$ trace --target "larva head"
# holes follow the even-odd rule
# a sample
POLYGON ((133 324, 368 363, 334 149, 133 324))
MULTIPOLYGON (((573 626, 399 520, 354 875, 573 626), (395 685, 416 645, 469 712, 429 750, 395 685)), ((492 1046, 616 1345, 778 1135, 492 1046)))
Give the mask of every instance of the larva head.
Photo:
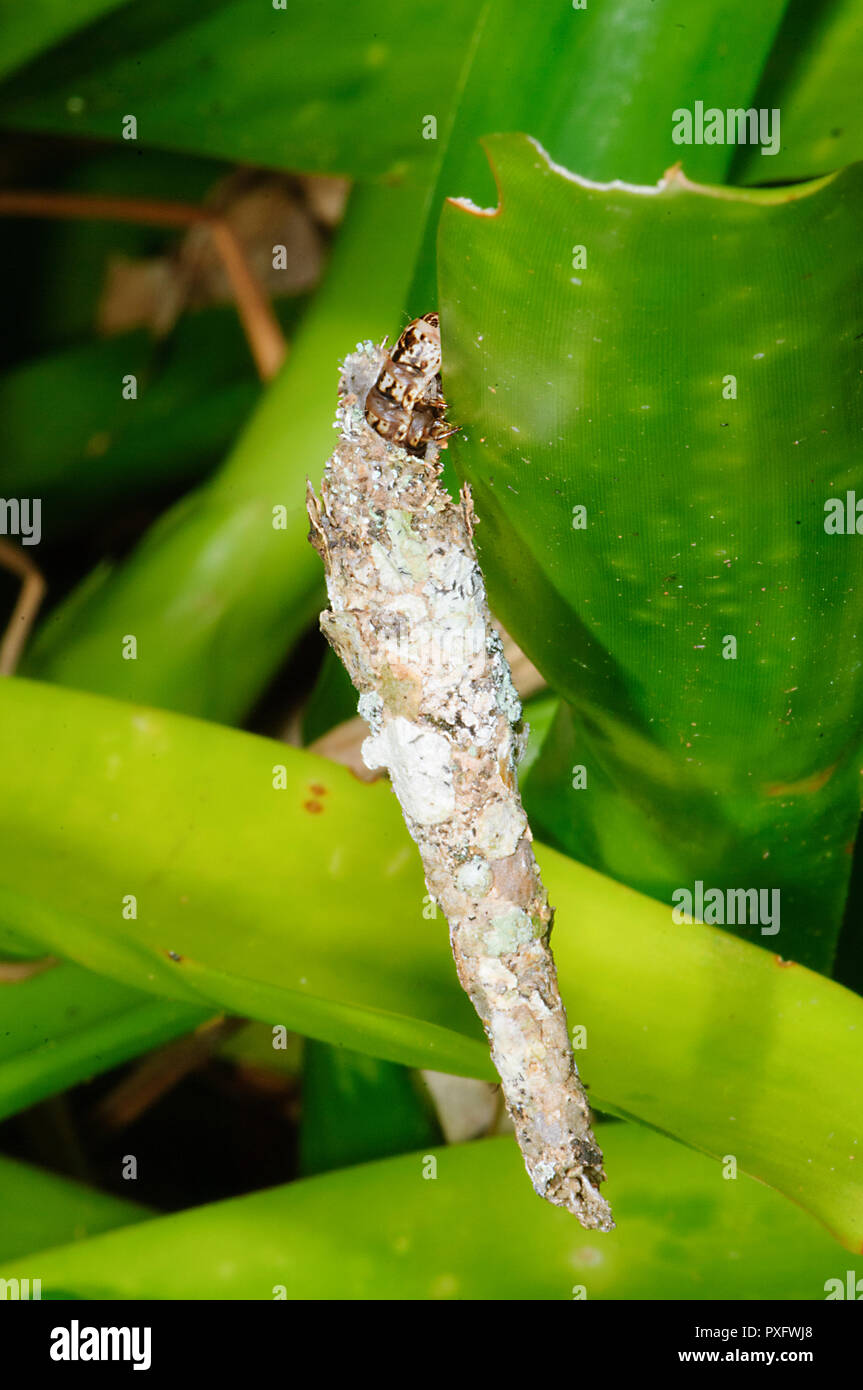
POLYGON ((435 376, 440 369, 441 353, 438 315, 434 313, 415 320, 405 329, 391 353, 391 361, 395 364, 401 364, 413 367, 425 382, 435 376))

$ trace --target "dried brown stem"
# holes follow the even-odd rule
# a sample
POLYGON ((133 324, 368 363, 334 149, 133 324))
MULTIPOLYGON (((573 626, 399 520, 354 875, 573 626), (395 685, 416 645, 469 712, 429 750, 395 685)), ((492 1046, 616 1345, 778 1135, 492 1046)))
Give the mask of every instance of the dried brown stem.
POLYGON ((201 1025, 191 1034, 166 1045, 138 1063, 128 1075, 102 1099, 94 1112, 94 1117, 105 1130, 117 1131, 130 1125, 194 1071, 203 1065, 226 1040, 245 1025, 245 1020, 218 1016, 201 1025))
POLYGON ((28 960, 0 961, 0 985, 21 983, 42 973, 58 964, 57 958, 50 955, 41 958, 28 960))
POLYGON ((46 584, 41 572, 23 549, 6 540, 0 539, 0 564, 21 579, 22 583, 19 595, 0 642, 0 676, 8 676, 14 673, 46 590, 46 584))
POLYGON ((286 353, 285 340, 271 304, 250 267, 238 238, 226 218, 206 208, 158 200, 20 190, 0 190, 0 215, 28 217, 127 221, 174 228, 188 228, 207 225, 231 285, 239 316, 261 380, 270 380, 280 368, 286 353))

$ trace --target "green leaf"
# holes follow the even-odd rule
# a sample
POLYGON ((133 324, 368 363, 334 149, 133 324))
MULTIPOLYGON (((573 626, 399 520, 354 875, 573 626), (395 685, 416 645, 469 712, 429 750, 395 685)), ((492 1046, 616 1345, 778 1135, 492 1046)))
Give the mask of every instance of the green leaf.
MULTIPOLYGON (((231 721, 241 717, 322 603, 320 563, 306 543, 305 478, 319 470, 331 447, 337 360, 358 338, 388 334, 398 318, 416 262, 433 170, 430 154, 417 180, 356 192, 326 280, 283 372, 266 395, 224 469, 209 485, 170 512, 125 565, 110 575, 96 571, 50 617, 27 656, 25 670, 44 678, 231 721), (135 635, 148 658, 132 667, 116 662, 116 624, 135 635), (274 530, 274 508, 286 508, 285 529, 274 530)), ((410 54, 415 54, 421 15, 411 12, 410 54)), ((306 72, 294 51, 288 69, 297 75, 306 72)), ((470 60, 455 43, 459 68, 470 60)), ((440 10, 435 6, 433 29, 440 33, 440 10)), ((318 44, 317 18, 312 23, 312 47, 318 44)), ((331 32, 345 33, 342 16, 331 32)), ((279 72, 280 99, 284 99, 284 74, 279 72)), ((356 130, 351 120, 350 145, 356 146, 356 130)), ((401 24, 407 13, 400 5, 395 10, 401 24)))
POLYGON ((102 978, 76 964, 62 963, 28 979, 0 985, 0 1118, 13 1114, 88 1078, 97 1075, 194 1028, 209 1015, 203 1008, 156 998, 115 980, 102 978))
POLYGON ((273 1030, 261 1022, 248 1022, 237 1031, 227 1035, 218 1050, 219 1056, 228 1059, 240 1069, 250 1068, 256 1070, 273 1071, 278 1077, 295 1079, 301 1074, 304 1042, 298 1034, 287 1035, 285 1047, 275 1047, 273 1030))
POLYGON ((233 309, 215 309, 185 317, 168 340, 156 347, 144 332, 79 344, 22 366, 0 377, 0 490, 3 496, 40 496, 47 535, 56 543, 64 528, 93 521, 130 494, 138 504, 167 488, 197 481, 221 455, 243 423, 261 390, 233 309), (122 399, 123 376, 134 372, 139 384, 139 399, 133 403, 122 399))
MULTIPOLYGON (((503 128, 531 130, 563 158, 593 174, 641 179, 655 177, 680 154, 671 141, 672 111, 700 99, 723 106, 744 104, 755 88, 784 8, 784 0, 763 0, 759 6, 727 0, 692 9, 681 24, 676 0, 655 0, 648 10, 637 0, 610 0, 584 9, 529 7, 512 0, 493 0, 474 11, 455 0, 415 0, 409 8, 395 0, 355 0, 348 8, 334 0, 278 12, 256 0, 180 5, 141 0, 74 39, 21 74, 0 96, 0 121, 12 127, 120 139, 124 115, 136 114, 139 139, 147 144, 277 167, 392 178, 433 159, 437 132, 429 139, 424 123, 434 115, 442 136, 459 103, 463 57, 479 42, 481 53, 461 116, 457 160, 464 162, 468 139, 503 128)), ((734 147, 704 145, 692 148, 692 170, 701 178, 721 178, 734 147)))
MULTIPOLYGON (((780 14, 780 0, 754 8, 743 0, 724 0, 717 9, 678 28, 674 0, 637 12, 635 48, 623 49, 606 14, 562 10, 550 30, 545 13, 510 0, 490 0, 465 23, 463 9, 423 3, 408 10, 391 0, 366 28, 387 52, 385 73, 409 84, 410 99, 386 98, 369 77, 376 120, 364 123, 350 110, 348 146, 361 154, 364 140, 383 140, 379 170, 389 167, 391 134, 401 141, 400 168, 416 160, 411 183, 360 192, 340 236, 335 260, 283 373, 271 388, 221 473, 204 489, 170 512, 123 566, 102 581, 97 576, 51 614, 24 663, 26 674, 232 722, 244 714, 320 604, 320 567, 305 541, 304 478, 318 475, 331 448, 336 360, 359 339, 393 334, 406 300, 424 313, 434 297, 434 233, 443 194, 472 190, 479 154, 476 137, 515 117, 549 141, 561 159, 583 151, 591 169, 659 171, 680 152, 671 142, 673 105, 706 83, 720 98, 754 86, 780 14), (142 655, 135 664, 117 660, 117 632, 136 634, 142 655), (420 139, 420 124, 427 113, 438 113, 439 141, 420 139), (644 66, 643 98, 629 111, 634 70, 644 66), (272 531, 272 506, 288 507, 287 530, 272 531), (733 77, 726 58, 730 40, 740 45, 733 77), (447 64, 435 68, 434 55, 443 43, 447 64), (521 74, 516 84, 500 80, 507 70, 521 74), (435 94, 421 95, 432 72, 435 94)), ((202 129, 198 104, 191 119, 186 104, 209 99, 188 81, 188 46, 211 56, 220 112, 204 124, 210 134, 232 124, 244 142, 256 126, 245 100, 250 91, 270 133, 274 129, 265 89, 271 61, 278 69, 278 110, 286 110, 286 79, 302 83, 318 70, 320 26, 324 25, 330 92, 335 38, 348 64, 361 63, 368 47, 355 41, 366 6, 328 22, 326 6, 304 11, 302 21, 238 4, 214 13, 208 8, 169 22, 152 3, 124 16, 121 68, 108 79, 105 52, 118 44, 110 24, 99 42, 61 56, 63 102, 78 62, 93 70, 93 96, 82 115, 118 135, 116 101, 139 114, 141 139, 146 143, 166 111, 185 142, 202 129), (240 63, 236 55, 264 40, 268 46, 264 66, 240 63), (281 35, 291 34, 291 62, 278 63, 281 35), (147 52, 160 65, 158 83, 147 77, 147 52), (178 71, 177 112, 168 101, 178 71), (231 81, 219 69, 221 61, 231 61, 231 81)), ((337 99, 330 109, 317 93, 309 128, 315 137, 305 153, 286 144, 284 123, 279 124, 280 161, 304 168, 355 167, 322 161, 313 141, 344 115, 337 99)), ((27 73, 35 104, 24 124, 53 101, 48 72, 27 73)), ((706 172, 725 169, 731 149, 697 146, 693 160, 706 172)), ((633 0, 618 0, 614 13, 621 23, 634 17, 633 0)))
POLYGON ((826 1280, 860 1274, 863 1263, 841 1251, 801 1213, 743 1175, 730 1182, 700 1156, 636 1127, 605 1125, 599 1132, 613 1178, 609 1185, 619 1225, 610 1235, 582 1231, 568 1213, 539 1201, 530 1190, 517 1149, 509 1139, 498 1139, 395 1158, 126 1227, 77 1245, 42 1252, 0 1266, 0 1277, 42 1277, 44 1298, 188 1299, 191 1279, 198 1299, 562 1299, 824 1299, 826 1280), (430 1157, 436 1159, 436 1177, 427 1177, 430 1157))
POLYGON ((314 1040, 306 1040, 304 1052, 302 1107, 299 1155, 300 1173, 307 1176, 439 1144, 442 1137, 429 1096, 423 1092, 421 1081, 405 1067, 314 1040))
POLYGON ((553 694, 545 692, 538 694, 523 704, 523 722, 527 729, 527 740, 524 752, 519 763, 519 782, 523 785, 526 778, 529 782, 531 770, 539 759, 554 726, 560 702, 553 694))
POLYGON ((71 34, 126 4, 128 0, 75 0, 75 5, 70 5, 68 0, 29 0, 25 6, 18 0, 0 0, 0 27, 3 33, 3 50, 0 59, 0 74, 5 75, 71 34))
MULTIPOLYGON (((422 870, 388 785, 361 783, 346 770, 300 750, 200 722, 15 679, 0 683, 0 752, 6 791, 0 810, 0 922, 134 988, 190 1005, 226 1010, 399 1062, 486 1078, 493 1075, 479 1023, 457 982, 444 921, 425 918, 422 870), (285 787, 275 790, 272 770, 285 767, 285 787)), ((669 909, 540 846, 540 863, 557 916, 553 945, 571 1025, 586 1027, 587 1046, 581 1067, 598 1105, 644 1121, 718 1157, 733 1153, 741 1167, 808 1208, 855 1249, 863 1243, 859 1142, 863 1113, 863 1000, 825 978, 709 926, 674 924, 669 909)))
POLYGON ((343 664, 327 644, 315 684, 310 694, 303 713, 302 740, 304 744, 313 743, 335 726, 356 716, 357 706, 357 695, 343 664))
POLYGON ((232 722, 242 716, 300 634, 324 604, 321 562, 306 541, 305 478, 318 473, 332 446, 338 355, 363 336, 383 337, 397 315, 414 260, 424 206, 414 186, 361 190, 354 198, 324 282, 314 299, 283 370, 265 394, 223 468, 205 486, 185 497, 162 518, 132 555, 106 578, 97 571, 50 614, 24 659, 25 672, 62 683, 232 722), (138 660, 121 660, 121 640, 126 633, 137 637, 138 660), (273 526, 276 507, 285 507, 284 527, 273 526), (375 268, 386 262, 387 276, 379 280, 375 268))
MULTIPOLYGON (((82 1244, 104 1232, 145 1220, 151 1215, 147 1208, 29 1165, 0 1155, 0 1259, 8 1261, 51 1246, 82 1244)), ((26 1278, 40 1278, 36 1270, 26 1278)))
POLYGON ((858 815, 863 669, 858 657, 856 589, 863 578, 863 551, 854 537, 825 534, 825 502, 863 484, 857 441, 860 385, 854 292, 863 194, 863 166, 791 191, 731 191, 691 185, 678 175, 657 189, 591 185, 553 166, 528 138, 515 135, 487 142, 501 190, 501 211, 487 216, 450 204, 443 213, 439 245, 447 393, 454 417, 470 426, 454 445, 456 467, 474 489, 480 555, 493 605, 505 625, 572 708, 563 713, 547 774, 557 790, 541 823, 570 854, 664 901, 680 887, 780 889, 782 954, 829 969, 841 918, 858 815), (587 766, 587 790, 572 790, 573 763, 587 766), (587 268, 572 268, 577 246, 586 246, 587 268), (737 640, 737 659, 725 659, 729 634, 737 640), (736 379, 736 399, 724 399, 730 376, 736 379))
POLYGON ((434 142, 423 138, 423 120, 429 112, 444 120, 475 17, 457 0, 354 0, 349 6, 331 0, 279 10, 263 0, 137 0, 36 63, 9 83, 0 98, 0 123, 14 128, 120 139, 124 115, 136 115, 139 139, 146 144, 286 169, 396 178, 434 156, 434 142))
MULTIPOLYGON (((685 153, 672 139, 674 110, 700 99, 724 107, 744 104, 755 90, 785 5, 785 0, 764 0, 756 6, 744 0, 713 0, 710 4, 688 7, 683 24, 678 0, 656 0, 647 7, 639 0, 605 0, 580 11, 564 4, 555 7, 523 5, 520 0, 502 0, 490 5, 467 79, 454 131, 445 153, 410 300, 414 313, 422 313, 436 299, 432 257, 440 209, 446 196, 468 196, 481 206, 494 201, 494 186, 478 141, 498 131, 521 131, 531 134, 559 161, 593 179, 627 179, 642 183, 658 178, 685 153)), ((736 152, 734 146, 701 144, 685 148, 686 168, 692 177, 718 181, 725 177, 736 152)))
POLYGON ((751 104, 757 108, 781 112, 781 148, 775 156, 762 156, 756 147, 741 148, 733 167, 734 181, 749 183, 797 180, 819 176, 863 158, 863 124, 859 91, 861 67, 863 63, 863 10, 858 0, 791 0, 773 52, 751 104))

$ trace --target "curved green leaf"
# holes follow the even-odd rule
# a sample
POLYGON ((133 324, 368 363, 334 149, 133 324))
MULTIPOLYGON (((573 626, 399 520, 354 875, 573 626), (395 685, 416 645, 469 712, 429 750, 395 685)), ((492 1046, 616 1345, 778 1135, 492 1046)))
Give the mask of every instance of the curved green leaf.
POLYGON ((455 0, 416 0, 408 7, 396 0, 355 0, 349 5, 323 0, 312 6, 275 8, 270 0, 201 0, 180 5, 173 0, 136 0, 14 77, 0 96, 0 123, 18 128, 120 139, 124 115, 135 113, 139 138, 147 144, 285 169, 345 173, 355 176, 402 177, 407 169, 434 157, 434 145, 422 136, 424 116, 435 112, 444 120, 474 20, 471 9, 455 0))
POLYGON ((734 182, 790 181, 819 176, 863 158, 863 117, 859 94, 860 74, 863 63, 863 10, 858 0, 791 0, 761 83, 751 102, 754 107, 781 111, 781 146, 777 155, 764 158, 753 146, 740 149, 733 167, 734 182))
POLYGON ((157 998, 111 979, 102 978, 75 964, 63 963, 25 980, 0 984, 0 1119, 116 1066, 193 1028, 209 1015, 202 1008, 157 998))
MULTIPOLYGON (((434 295, 434 234, 443 193, 471 190, 479 162, 476 137, 517 116, 565 158, 584 155, 592 172, 661 171, 679 152, 671 140, 673 106, 704 88, 730 100, 754 87, 779 18, 782 0, 768 0, 756 11, 747 0, 726 0, 680 27, 674 0, 661 0, 648 11, 622 0, 603 11, 560 10, 550 27, 546 13, 513 0, 490 0, 474 13, 425 1, 417 6, 353 7, 349 21, 323 8, 268 17, 255 0, 169 19, 149 1, 124 14, 117 69, 109 68, 119 40, 111 25, 58 55, 55 66, 25 73, 14 91, 30 93, 20 106, 0 103, 0 118, 65 129, 71 119, 118 138, 119 105, 138 114, 142 143, 172 142, 165 121, 183 148, 194 133, 208 153, 227 153, 226 130, 241 143, 232 152, 253 158, 248 142, 279 129, 279 156, 260 147, 254 157, 302 168, 352 168, 379 142, 379 172, 393 156, 403 171, 415 162, 414 183, 361 195, 340 236, 331 272, 283 371, 214 483, 168 514, 128 561, 103 582, 92 579, 51 615, 26 660, 27 674, 232 722, 243 714, 318 606, 320 579, 316 558, 305 544, 306 520, 302 502, 305 476, 318 473, 331 447, 335 362, 356 339, 392 334, 406 299, 424 313, 434 295), (327 65, 329 102, 317 95, 294 147, 283 123, 272 125, 267 76, 279 71, 278 110, 285 110, 287 72, 303 92, 323 60, 327 65), (117 660, 117 630, 137 636, 142 655, 135 665, 117 660), (190 51, 213 58, 203 85, 188 81, 190 51), (341 89, 331 81, 338 55, 358 77, 341 89), (380 73, 367 71, 368 33, 379 34, 380 73), (345 143, 345 164, 321 153, 321 139, 345 143), (65 106, 72 77, 86 104, 70 116, 65 106), (272 532, 272 508, 287 506, 287 530, 272 532), (386 104, 387 121, 369 121, 363 103, 386 104), (438 120, 438 140, 421 139, 426 113, 438 120), (236 55, 256 52, 266 39, 264 62, 243 64, 236 55), (201 109, 215 92, 219 109, 202 125, 201 109), (617 43, 618 23, 632 30, 628 47, 617 43), (516 86, 499 78, 508 68, 521 74, 516 86), (281 42, 292 45, 289 65, 280 62, 281 42), (733 73, 726 59, 732 42, 737 56, 733 73), (444 66, 433 59, 441 45, 447 49, 444 66), (93 73, 90 87, 77 82, 83 71, 93 73), (160 78, 148 75, 149 54, 160 78)), ((730 147, 699 146, 692 158, 708 176, 720 176, 733 152, 730 147)))
POLYGON ((362 190, 355 196, 324 283, 316 296, 283 370, 265 394, 224 467, 205 486, 186 496, 151 530, 137 550, 108 576, 95 572, 49 615, 22 663, 26 672, 70 685, 229 721, 243 714, 295 640, 323 605, 320 561, 306 541, 305 483, 331 449, 339 353, 366 333, 382 337, 397 313, 413 263, 424 207, 415 187, 362 190), (129 633, 137 638, 138 660, 122 661, 122 638, 129 633), (382 259, 389 273, 383 282, 374 273, 382 259), (284 517, 273 518, 277 507, 285 507, 284 517))
POLYGON ((631 1127, 605 1125, 598 1132, 615 1180, 609 1183, 619 1227, 609 1235, 582 1231, 567 1213, 538 1201, 527 1183, 517 1149, 508 1139, 497 1139, 386 1160, 127 1227, 77 1245, 32 1254, 0 1266, 0 1277, 42 1278, 44 1297, 147 1299, 197 1299, 574 1299, 824 1299, 826 1281, 863 1269, 804 1216, 747 1178, 725 1181, 719 1169, 660 1136, 631 1127))
MULTIPOLYGON (((283 168, 392 178, 433 159, 437 129, 430 139, 424 124, 430 115, 445 129, 459 100, 463 57, 483 28, 483 51, 461 119, 464 135, 481 135, 502 127, 530 129, 561 158, 577 162, 595 177, 656 178, 679 154, 671 139, 673 109, 694 103, 746 106, 758 80, 782 16, 785 0, 719 0, 691 10, 681 24, 677 0, 606 0, 603 5, 530 7, 513 0, 493 0, 473 11, 454 0, 417 0, 408 8, 396 0, 356 0, 347 8, 337 0, 276 11, 254 0, 180 6, 137 0, 21 73, 0 95, 0 122, 12 127, 120 139, 124 115, 136 114, 139 138, 147 144, 283 168)), ((702 144, 691 151, 700 178, 721 178, 734 148, 702 144)), ((458 160, 475 159, 462 140, 458 160)))
POLYGON ((675 175, 656 188, 590 184, 553 165, 526 136, 499 136, 487 142, 500 186, 500 210, 492 216, 450 203, 442 216, 439 247, 447 391, 454 417, 470 424, 453 448, 457 470, 471 482, 479 518, 478 545, 493 607, 571 709, 572 730, 551 766, 556 842, 589 864, 667 902, 678 887, 781 891, 779 950, 818 968, 829 968, 842 913, 859 810, 863 687, 856 591, 863 579, 863 549, 857 536, 825 534, 825 502, 854 488, 863 499, 859 356, 859 223, 863 207, 863 165, 807 186, 764 192, 703 188, 675 175), (575 763, 587 767, 587 789, 571 787, 575 763))
POLYGON ((301 1120, 299 1140, 299 1171, 304 1177, 440 1143, 442 1136, 429 1095, 424 1094, 421 1080, 402 1066, 307 1038, 304 1047, 301 1120))
MULTIPOLYGON (((468 196, 481 205, 494 199, 493 184, 478 141, 498 130, 528 131, 558 160, 594 179, 629 179, 641 183, 657 178, 681 158, 681 147, 673 143, 674 111, 700 100, 723 107, 746 105, 755 89, 785 6, 785 0, 763 0, 757 7, 742 0, 713 0, 709 5, 690 6, 682 24, 678 0, 608 0, 582 8, 523 5, 519 0, 501 0, 491 6, 467 81, 456 126, 442 162, 421 259, 411 292, 410 306, 417 315, 437 300, 432 256, 440 209, 446 196, 468 196)), ((687 168, 694 178, 719 181, 726 177, 736 152, 734 145, 702 144, 687 147, 687 168)))
MULTIPOLYGON (((50 1246, 83 1243, 106 1231, 145 1220, 151 1215, 147 1208, 29 1165, 0 1155, 0 1259, 7 1261, 50 1246)), ((38 1274, 22 1277, 39 1278, 38 1274)))
POLYGON ((3 51, 0 60, 0 73, 6 75, 44 50, 65 39, 76 30, 80 29, 126 4, 129 0, 79 0, 72 6, 65 0, 29 0, 25 7, 16 0, 0 0, 0 24, 3 34, 3 51))
MULTIPOLYGON (((7 791, 0 809, 0 921, 93 969, 168 999, 226 1009, 396 1061, 488 1078, 493 1074, 480 1026, 455 977, 444 920, 425 917, 421 868, 388 785, 361 783, 347 771, 311 754, 201 722, 22 681, 0 682, 0 754, 7 791)), ((829 980, 713 928, 673 923, 669 909, 542 847, 538 857, 558 919, 553 942, 571 1025, 585 1025, 588 1045, 582 1068, 598 1104, 649 1123, 717 1156, 733 1153, 742 1167, 808 1208, 856 1249, 863 1241, 863 1167, 858 1156, 863 1118, 863 1000, 829 980)))
POLYGON ((130 494, 139 505, 166 488, 198 482, 231 441, 255 403, 260 389, 234 310, 217 310, 184 317, 169 341, 157 348, 144 332, 80 344, 25 364, 0 377, 0 492, 5 497, 38 496, 42 503, 42 521, 47 537, 55 544, 65 528, 100 516, 130 494), (134 404, 122 398, 122 380, 126 373, 136 374, 140 397, 134 404))

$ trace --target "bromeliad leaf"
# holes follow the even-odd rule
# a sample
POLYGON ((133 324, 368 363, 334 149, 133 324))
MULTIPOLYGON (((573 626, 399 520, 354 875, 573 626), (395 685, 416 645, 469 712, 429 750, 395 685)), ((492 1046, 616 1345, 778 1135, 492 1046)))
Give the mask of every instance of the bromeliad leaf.
POLYGON ((486 142, 500 187, 500 209, 493 215, 450 203, 443 213, 439 243, 445 388, 454 416, 471 426, 451 447, 457 469, 474 486, 479 551, 495 611, 568 704, 528 785, 529 808, 545 834, 585 862, 662 900, 700 880, 708 887, 781 890, 781 925, 771 943, 786 956, 829 969, 841 917, 858 814, 863 682, 855 592, 863 578, 860 538, 825 534, 825 503, 863 485, 860 449, 858 231, 863 202, 863 165, 793 190, 747 191, 695 186, 675 171, 658 188, 589 184, 558 168, 525 136, 500 136, 486 142), (573 788, 575 766, 585 768, 587 788, 573 788))
MULTIPOLYGON (((407 1154, 150 1220, 98 1212, 103 1234, 38 1253, 43 1298, 183 1299, 188 1297, 190 1267, 196 1271, 195 1294, 201 1299, 535 1299, 823 1299, 827 1280, 850 1268, 856 1281, 863 1261, 843 1252, 799 1210, 748 1178, 723 1182, 707 1159, 635 1126, 603 1126, 624 1220, 612 1236, 576 1230, 567 1214, 536 1201, 525 1181, 515 1146, 503 1138, 407 1154), (436 1163, 437 1181, 422 1181, 431 1159, 436 1163), (666 1186, 661 1199, 656 1195, 658 1174, 666 1186)), ((29 1277, 34 1257, 22 1254, 0 1265, 0 1278, 29 1277)))
MULTIPOLYGON (((0 682, 0 756, 6 792, 0 804, 0 923, 34 943, 170 1002, 237 1013, 396 1061, 485 1078, 493 1074, 479 1025, 456 980, 443 919, 425 914, 422 876, 391 790, 381 783, 362 785, 349 771, 298 749, 181 717, 17 679, 0 682), (63 728, 49 755, 33 758, 47 729, 63 728), (137 917, 123 915, 123 899, 135 894, 137 917)), ((711 927, 675 924, 668 909, 540 845, 537 856, 557 914, 553 944, 570 1025, 585 1029, 592 1098, 599 1107, 634 1117, 717 1156, 734 1152, 741 1167, 790 1195, 857 1250, 863 1240, 860 1162, 854 1158, 861 1128, 863 1000, 834 983, 711 927), (800 1123, 800 1096, 806 1096, 807 1123, 800 1123)), ((11 1057, 25 1051, 33 1029, 23 1006, 11 1057)))

